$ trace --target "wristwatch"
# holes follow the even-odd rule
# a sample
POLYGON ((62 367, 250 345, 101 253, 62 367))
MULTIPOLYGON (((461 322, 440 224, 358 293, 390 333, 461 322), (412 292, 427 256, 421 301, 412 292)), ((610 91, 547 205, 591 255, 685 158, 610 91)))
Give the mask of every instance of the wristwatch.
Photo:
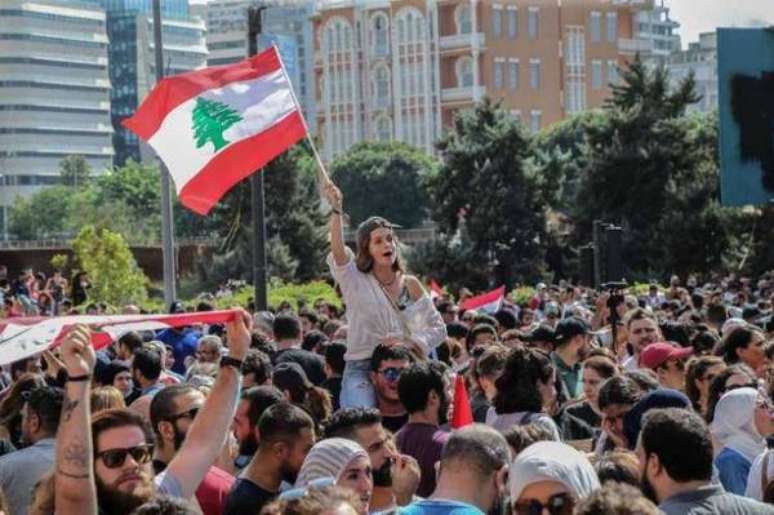
POLYGON ((232 366, 233 367, 240 371, 243 363, 243 361, 229 356, 223 356, 220 361, 220 367, 232 366))

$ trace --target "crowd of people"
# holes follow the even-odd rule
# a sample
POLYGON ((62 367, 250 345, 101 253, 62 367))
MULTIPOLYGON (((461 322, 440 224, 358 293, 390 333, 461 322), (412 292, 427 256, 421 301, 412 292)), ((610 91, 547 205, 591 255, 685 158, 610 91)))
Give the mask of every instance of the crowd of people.
MULTIPOLYGON (((7 514, 311 514, 492 515, 649 514, 774 514, 774 348, 772 320, 774 277, 673 277, 666 289, 656 284, 640 296, 622 287, 596 290, 565 284, 537 284, 535 296, 518 304, 505 299, 495 313, 460 309, 459 299, 446 294, 431 298, 421 281, 405 272, 391 223, 372 217, 359 226, 354 251, 343 245, 341 192, 329 183, 331 250, 327 263, 343 298, 341 306, 322 301, 251 313, 244 310, 229 324, 125 333, 107 348, 94 351, 89 326, 75 326, 57 348, 5 367, 0 403, 0 510, 7 514), (455 412, 470 409, 471 422, 455 426, 455 412)), ((213 309, 205 301, 194 307, 174 303, 170 311, 213 309)))

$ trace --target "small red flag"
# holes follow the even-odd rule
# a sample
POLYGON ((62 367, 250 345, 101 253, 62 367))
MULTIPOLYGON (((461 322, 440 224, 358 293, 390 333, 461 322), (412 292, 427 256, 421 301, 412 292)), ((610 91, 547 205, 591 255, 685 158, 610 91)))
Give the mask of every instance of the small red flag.
POLYGON ((471 408, 465 384, 464 375, 458 374, 455 381, 455 386, 453 404, 453 413, 450 425, 452 429, 458 429, 471 424, 474 422, 471 408))

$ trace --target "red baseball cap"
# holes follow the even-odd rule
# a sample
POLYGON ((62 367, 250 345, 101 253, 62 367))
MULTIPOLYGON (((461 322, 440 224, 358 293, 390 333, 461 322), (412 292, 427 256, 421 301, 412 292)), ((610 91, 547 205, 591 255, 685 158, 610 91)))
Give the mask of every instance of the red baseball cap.
POLYGON ((642 351, 640 357, 640 365, 645 368, 655 369, 668 360, 673 359, 682 359, 692 355, 694 351, 692 347, 681 347, 677 344, 673 342, 657 342, 646 346, 642 351))

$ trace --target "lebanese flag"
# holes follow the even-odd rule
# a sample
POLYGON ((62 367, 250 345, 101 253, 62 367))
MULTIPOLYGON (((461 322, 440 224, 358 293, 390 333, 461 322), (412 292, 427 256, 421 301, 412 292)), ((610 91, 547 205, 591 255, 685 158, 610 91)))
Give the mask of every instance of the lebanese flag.
POLYGON ((241 310, 214 311, 174 314, 148 315, 79 315, 59 317, 21 317, 2 320, 0 324, 0 366, 33 356, 38 353, 58 346, 71 327, 77 324, 87 324, 92 330, 92 345, 97 349, 104 348, 129 331, 153 331, 199 324, 223 324, 235 320, 237 316, 241 316, 241 310))
POLYGON ((460 305, 460 309, 469 310, 481 310, 489 313, 493 313, 500 309, 505 295, 505 286, 501 286, 495 290, 489 292, 478 296, 472 297, 466 300, 460 305))
POLYGON ((458 429, 474 423, 472 411, 467 392, 464 376, 458 373, 455 380, 455 388, 454 393, 452 418, 449 425, 453 429, 458 429))
POLYGON ((145 99, 133 116, 123 121, 123 125, 151 146, 166 165, 173 180, 181 203, 199 214, 206 215, 223 195, 239 182, 257 171, 277 156, 306 136, 307 129, 290 83, 275 46, 260 54, 232 65, 212 67, 162 79, 145 99))
POLYGON ((434 280, 430 280, 430 298, 433 300, 445 294, 444 293, 444 292, 440 285, 434 280))

